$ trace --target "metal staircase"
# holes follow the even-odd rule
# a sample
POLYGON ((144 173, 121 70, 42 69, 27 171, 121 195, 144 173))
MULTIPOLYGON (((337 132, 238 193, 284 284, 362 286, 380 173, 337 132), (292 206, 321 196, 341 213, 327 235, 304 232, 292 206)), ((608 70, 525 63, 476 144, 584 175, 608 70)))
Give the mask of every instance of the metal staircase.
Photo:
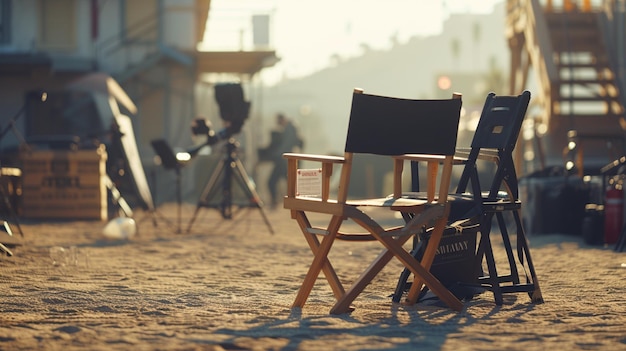
POLYGON ((163 63, 163 61, 170 61, 185 66, 192 66, 194 62, 193 58, 187 54, 163 44, 159 34, 161 32, 157 14, 151 14, 123 31, 101 42, 98 49, 106 60, 100 60, 103 62, 109 62, 115 65, 115 67, 102 67, 106 71, 113 72, 112 75, 122 84, 127 81, 138 76, 163 63))
POLYGON ((545 134, 538 133, 535 137, 543 139, 533 145, 543 150, 535 150, 543 159, 542 165, 568 165, 581 174, 596 173, 600 166, 624 154, 624 103, 620 95, 619 82, 615 67, 615 58, 611 56, 610 43, 606 39, 604 7, 594 8, 566 1, 563 9, 552 8, 550 0, 545 5, 536 0, 514 1, 509 0, 507 18, 510 28, 508 37, 513 56, 511 89, 520 90, 528 81, 527 75, 533 70, 539 86, 535 97, 539 106, 534 127, 544 124, 545 134))
POLYGON ((558 78, 553 82, 552 101, 556 104, 551 118, 552 126, 559 128, 563 123, 566 128, 578 130, 592 130, 598 133, 609 134, 614 133, 619 125, 619 118, 623 116, 624 110, 621 103, 615 75, 610 63, 607 50, 599 23, 600 17, 598 13, 546 13, 546 18, 553 49, 553 57, 558 73, 558 78))

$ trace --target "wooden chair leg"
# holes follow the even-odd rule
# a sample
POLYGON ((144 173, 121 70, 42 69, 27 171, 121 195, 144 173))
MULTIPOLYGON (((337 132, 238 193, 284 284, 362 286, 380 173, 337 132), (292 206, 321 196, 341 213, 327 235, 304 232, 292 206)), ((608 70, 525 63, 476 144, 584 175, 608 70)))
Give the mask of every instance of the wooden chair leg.
MULTIPOLYGON (((424 254, 420 262, 425 269, 429 271, 440 243, 446 225, 445 220, 438 220, 436 223, 424 252, 424 254)), ((419 297, 419 294, 423 288, 424 282, 415 277, 407 296, 406 302, 411 305, 416 303, 419 297)))
MULTIPOLYGON (((333 216, 328 227, 329 234, 325 236, 319 246, 314 253, 314 258, 304 279, 293 304, 292 307, 303 307, 323 267, 329 264, 328 261, 327 256, 337 235, 337 231, 342 221, 342 217, 333 216)), ((306 232, 305 236, 312 235, 306 232)))
POLYGON ((388 250, 384 250, 366 270, 362 273, 348 290, 337 302, 332 308, 330 312, 332 314, 342 314, 350 311, 350 305, 354 300, 365 288, 373 279, 387 264, 394 256, 393 253, 388 250))
MULTIPOLYGON (((409 268, 415 276, 415 282, 419 282, 418 285, 424 284, 448 306, 455 311, 460 311, 464 308, 462 302, 455 296, 435 277, 424 267, 409 253, 405 250, 399 242, 389 237, 377 237, 393 255, 401 261, 405 267, 409 268)), ((431 253, 434 257, 434 252, 437 248, 439 243, 437 242, 435 246, 431 248, 434 251, 431 253)), ((428 246, 425 252, 425 257, 428 253, 428 246)), ((434 240, 432 235, 430 240, 434 240)))
MULTIPOLYGON (((315 256, 320 245, 319 239, 316 235, 309 233, 308 229, 311 228, 310 222, 304 212, 296 212, 296 219, 310 248, 315 256)), ((322 270, 336 299, 338 299, 345 294, 344 288, 333 267, 327 259, 322 268, 322 270)))
POLYGON ((414 274, 414 280, 407 298, 407 304, 412 305, 416 303, 420 292, 424 284, 447 305, 454 310, 461 311, 463 306, 460 300, 455 296, 435 277, 429 271, 444 233, 448 211, 446 210, 445 216, 435 222, 435 224, 422 258, 421 263, 401 246, 407 241, 401 242, 392 238, 382 238, 374 234, 403 264, 407 268, 414 274))

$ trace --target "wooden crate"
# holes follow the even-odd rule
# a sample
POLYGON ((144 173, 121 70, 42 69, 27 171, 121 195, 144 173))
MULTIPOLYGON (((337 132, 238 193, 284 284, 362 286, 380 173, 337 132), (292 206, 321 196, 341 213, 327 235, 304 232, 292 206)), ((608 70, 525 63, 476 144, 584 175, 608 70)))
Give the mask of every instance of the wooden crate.
POLYGON ((108 214, 107 190, 105 181, 107 156, 104 145, 94 150, 62 151, 39 151, 25 152, 20 155, 22 163, 22 216, 27 218, 92 219, 107 220, 108 214))

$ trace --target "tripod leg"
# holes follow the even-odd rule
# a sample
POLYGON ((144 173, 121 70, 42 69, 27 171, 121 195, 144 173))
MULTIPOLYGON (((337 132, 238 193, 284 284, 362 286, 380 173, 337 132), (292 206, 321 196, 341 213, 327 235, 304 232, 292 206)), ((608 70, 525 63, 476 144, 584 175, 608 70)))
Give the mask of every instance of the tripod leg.
POLYGON ((227 164, 224 169, 224 177, 222 180, 222 200, 220 208, 221 209, 222 217, 225 219, 232 219, 232 188, 233 166, 234 168, 232 156, 229 156, 229 159, 227 160, 227 164))
POLYGON ((251 205, 259 209, 262 217, 271 234, 275 234, 274 233, 273 229, 262 207, 262 201, 255 189, 243 165, 238 158, 236 161, 236 168, 239 182, 241 186, 244 190, 251 201, 251 205))
POLYGON ((177 228, 176 233, 179 234, 181 233, 181 228, 182 206, 182 201, 181 180, 181 171, 180 167, 176 167, 176 186, 177 208, 177 228))
POLYGON ((201 207, 208 205, 209 201, 208 199, 211 194, 214 190, 215 185, 216 185, 220 175, 225 167, 225 161, 221 160, 217 166, 203 190, 197 204, 196 209, 187 227, 187 234, 191 231, 192 226, 201 207))
POLYGON ((234 175, 236 180, 250 201, 249 207, 255 207, 259 209, 265 223, 272 234, 274 233, 273 229, 262 208, 262 202, 260 197, 254 189, 253 183, 248 176, 242 163, 236 156, 236 142, 229 141, 225 148, 226 152, 224 158, 220 161, 204 189, 201 195, 194 213, 188 225, 187 232, 191 230, 192 225, 201 207, 209 207, 209 197, 215 193, 218 180, 221 174, 223 176, 221 192, 222 198, 220 208, 223 219, 232 219, 232 178, 234 175))
POLYGON ((195 221, 195 219, 200 209, 200 206, 198 205, 195 210, 193 215, 190 220, 188 224, 186 232, 189 233, 190 233, 192 226, 195 221))
POLYGON ((11 218, 15 224, 22 238, 24 235, 16 212, 8 197, 7 191, 4 186, 5 185, 0 185, 0 195, 1 197, 2 195, 5 206, 8 210, 10 214, 11 218))
POLYGON ((0 251, 1 251, 5 252, 7 256, 13 256, 13 254, 6 246, 1 243, 0 244, 0 251))
POLYGON ((112 180, 106 175, 105 180, 106 186, 111 193, 112 199, 115 204, 116 204, 126 217, 133 217, 133 212, 132 210, 119 191, 115 186, 112 180))
MULTIPOLYGON (((3 221, 2 225, 4 228, 4 229, 9 236, 13 236, 10 225, 9 224, 7 221, 3 221)), ((2 243, 0 243, 0 251, 6 252, 7 256, 13 256, 13 253, 2 243)))

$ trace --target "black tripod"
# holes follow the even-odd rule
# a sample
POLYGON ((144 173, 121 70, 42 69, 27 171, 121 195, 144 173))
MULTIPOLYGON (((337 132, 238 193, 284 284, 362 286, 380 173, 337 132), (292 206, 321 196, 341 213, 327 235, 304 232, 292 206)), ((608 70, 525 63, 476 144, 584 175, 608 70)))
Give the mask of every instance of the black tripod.
MULTIPOLYGON (((26 110, 27 105, 29 101, 34 99, 44 103, 47 99, 47 93, 43 92, 29 92, 27 99, 15 115, 12 116, 8 124, 0 132, 0 143, 11 129, 22 144, 27 145, 26 141, 16 127, 16 123, 19 118, 26 110)), ((2 184, 0 184, 0 195, 4 202, 4 206, 8 211, 21 236, 24 237, 24 235, 15 209, 9 198, 10 195, 7 188, 2 184)), ((11 228, 7 221, 2 221, 1 224, 2 228, 9 236, 13 236, 11 228)), ((0 243, 0 250, 11 256, 14 254, 4 245, 0 243)), ((0 176, 5 177, 11 176, 11 174, 5 174, 4 169, 2 169, 0 176)), ((9 173, 11 169, 6 168, 9 173)), ((21 176, 21 172, 19 172, 19 176, 21 176)))
POLYGON ((187 232, 189 232, 201 207, 210 207, 219 209, 224 219, 233 219, 233 198, 232 187, 234 179, 239 186, 244 192, 247 200, 247 204, 236 204, 239 208, 244 207, 255 208, 259 209, 263 219, 269 230, 273 234, 274 232, 262 208, 262 202, 251 181, 242 163, 237 156, 237 150, 238 144, 234 138, 230 138, 224 146, 224 156, 215 169, 203 191, 200 197, 195 211, 188 225, 187 232), (215 197, 221 195, 221 201, 215 203, 215 197), (222 181, 221 189, 217 188, 220 177, 222 181))

